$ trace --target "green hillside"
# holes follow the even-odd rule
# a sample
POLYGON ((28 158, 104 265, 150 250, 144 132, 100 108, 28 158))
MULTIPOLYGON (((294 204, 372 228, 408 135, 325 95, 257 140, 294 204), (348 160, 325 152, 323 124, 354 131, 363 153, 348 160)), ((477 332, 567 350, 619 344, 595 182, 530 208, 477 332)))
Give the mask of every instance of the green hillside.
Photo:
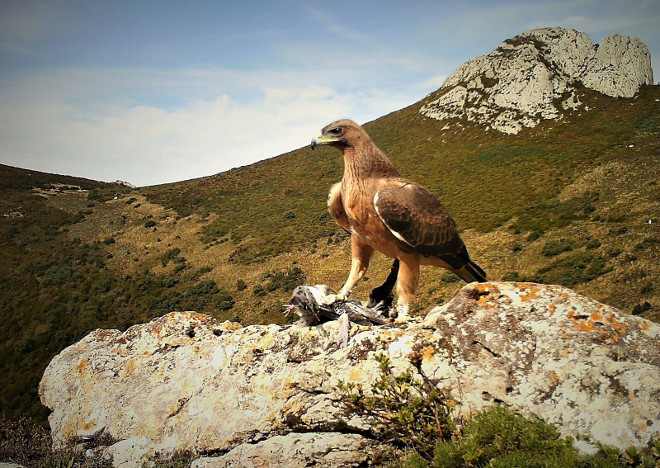
MULTIPOLYGON (((343 163, 337 150, 303 148, 256 164, 201 179, 139 189, 0 166, 0 388, 0 412, 13 418, 21 415, 46 416, 36 397, 39 378, 52 356, 96 327, 124 328, 174 310, 198 310, 219 318, 251 323, 286 322, 281 310, 295 284, 323 282, 339 289, 347 274, 350 263, 347 236, 326 213, 325 198, 330 185, 342 177, 343 163)), ((424 101, 365 125, 377 145, 390 155, 402 174, 429 187, 452 212, 472 256, 494 280, 527 280, 562 284, 628 312, 660 321, 660 229, 660 86, 644 87, 635 99, 613 99, 585 89, 579 99, 591 110, 574 112, 511 137, 464 121, 451 125, 423 117, 417 112, 424 101)), ((462 285, 453 275, 425 267, 414 312, 420 313, 450 299, 462 285)), ((362 299, 388 272, 389 260, 376 256, 368 280, 356 289, 355 296, 362 299)))

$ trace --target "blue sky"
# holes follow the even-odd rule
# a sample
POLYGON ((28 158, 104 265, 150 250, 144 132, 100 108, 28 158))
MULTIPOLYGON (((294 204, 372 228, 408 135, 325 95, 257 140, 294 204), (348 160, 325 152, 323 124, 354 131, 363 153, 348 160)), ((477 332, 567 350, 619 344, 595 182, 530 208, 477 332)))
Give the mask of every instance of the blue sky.
POLYGON ((467 60, 490 51, 507 38, 536 27, 561 26, 588 33, 595 44, 614 32, 638 37, 650 47, 658 81, 660 49, 660 2, 656 0, 488 1, 280 1, 56 0, 50 1, 0 0, 0 163, 109 181, 120 179, 144 186, 210 175, 305 146, 323 125, 344 116, 363 123, 410 104, 438 88, 446 77, 467 60))

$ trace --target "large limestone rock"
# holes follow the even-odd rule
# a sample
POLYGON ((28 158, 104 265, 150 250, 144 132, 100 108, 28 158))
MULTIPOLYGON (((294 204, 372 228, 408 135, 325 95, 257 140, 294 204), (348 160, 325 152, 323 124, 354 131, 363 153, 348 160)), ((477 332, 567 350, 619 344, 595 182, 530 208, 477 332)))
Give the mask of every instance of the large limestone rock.
POLYGON ((456 70, 441 86, 438 98, 424 105, 420 111, 423 115, 440 120, 462 118, 489 126, 504 133, 515 134, 525 127, 534 127, 543 119, 557 119, 563 111, 576 109, 581 104, 575 88, 580 84, 609 96, 618 97, 633 97, 641 85, 653 83, 650 53, 646 45, 638 39, 616 34, 604 38, 600 45, 594 45, 588 35, 574 30, 555 27, 530 30, 502 43, 492 53, 470 60, 456 70))
POLYGON ((619 447, 642 446, 660 434, 660 326, 576 294, 567 288, 526 283, 486 283, 466 285, 452 301, 431 311, 426 318, 399 327, 351 325, 348 345, 337 344, 337 321, 311 327, 266 325, 245 327, 192 312, 173 313, 124 331, 96 330, 55 357, 46 370, 40 386, 41 401, 52 410, 50 425, 56 442, 105 434, 120 442, 105 450, 114 456, 116 466, 139 466, 145 457, 185 448, 200 454, 195 467, 266 466, 357 466, 370 460, 382 447, 368 436, 369 424, 346 411, 337 387, 338 379, 360 383, 367 389, 380 375, 375 353, 387 354, 397 370, 415 370, 408 359, 411 354, 422 355, 422 368, 450 398, 460 403, 457 410, 467 414, 501 402, 529 415, 536 415, 559 428, 563 434, 582 435, 619 447))

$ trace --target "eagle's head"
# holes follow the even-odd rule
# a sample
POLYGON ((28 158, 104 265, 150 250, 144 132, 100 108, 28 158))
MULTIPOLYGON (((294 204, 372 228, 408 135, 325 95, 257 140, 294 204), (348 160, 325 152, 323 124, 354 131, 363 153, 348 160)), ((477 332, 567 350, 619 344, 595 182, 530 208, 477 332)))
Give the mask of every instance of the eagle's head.
POLYGON ((353 120, 344 119, 332 123, 324 127, 321 131, 311 142, 311 148, 313 149, 318 145, 328 145, 336 147, 340 149, 350 146, 354 146, 357 141, 364 138, 369 138, 365 131, 357 124, 353 120))

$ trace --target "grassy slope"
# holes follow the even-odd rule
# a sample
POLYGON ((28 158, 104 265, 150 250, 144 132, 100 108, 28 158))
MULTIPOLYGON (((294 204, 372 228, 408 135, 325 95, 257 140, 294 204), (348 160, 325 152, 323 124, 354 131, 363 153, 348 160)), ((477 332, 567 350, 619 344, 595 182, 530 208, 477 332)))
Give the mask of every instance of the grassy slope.
MULTIPOLYGON (((245 323, 285 322, 280 310, 294 284, 322 282, 338 288, 344 280, 350 263, 346 236, 326 214, 325 199, 329 186, 341 178, 343 167, 339 153, 329 148, 313 151, 304 148, 256 164, 206 178, 134 190, 118 186, 0 166, 0 209, 5 216, 0 221, 0 387, 0 411, 9 415, 44 414, 37 401, 36 386, 46 364, 55 353, 96 327, 123 328, 173 310, 194 309, 245 323), (51 184, 80 185, 86 192, 62 188, 52 191, 51 184)), ((585 90, 582 99, 591 108, 509 137, 462 121, 443 131, 444 124, 418 115, 421 102, 365 125, 375 142, 388 153, 403 174, 428 186, 453 213, 473 258, 486 269, 491 279, 526 279, 563 284, 629 312, 651 306, 642 315, 659 321, 660 293, 654 281, 660 276, 660 248, 658 224, 660 220, 660 87, 645 87, 637 99, 612 99, 585 90)), ((452 276, 426 268, 423 272, 421 289, 416 307, 419 312, 450 298, 462 285, 452 276)), ((389 261, 377 255, 368 280, 355 290, 360 299, 386 275, 389 261)))

